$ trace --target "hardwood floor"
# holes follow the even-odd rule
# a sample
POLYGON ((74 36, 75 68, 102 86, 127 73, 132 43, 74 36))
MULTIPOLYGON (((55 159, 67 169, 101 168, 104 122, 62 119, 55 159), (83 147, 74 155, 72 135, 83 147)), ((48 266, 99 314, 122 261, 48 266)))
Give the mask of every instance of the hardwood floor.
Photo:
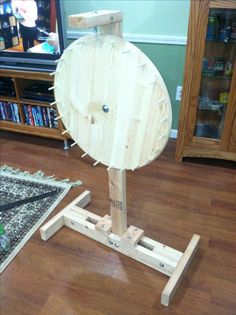
MULTIPOLYGON (((187 272, 171 304, 168 308, 160 304, 160 295, 168 278, 160 273, 81 235, 74 231, 64 228, 47 242, 42 242, 38 230, 1 275, 1 315, 122 315, 191 314, 236 314, 236 170, 232 163, 230 168, 186 162, 180 163, 174 162, 175 141, 170 140, 166 149, 158 159, 147 166, 132 172, 127 172, 128 223, 136 225, 145 230, 145 235, 184 252, 193 233, 201 234, 200 247, 187 272)), ((86 189, 92 191, 92 203, 86 208, 102 216, 109 212, 107 172, 101 164, 93 168, 91 158, 80 159, 81 151, 75 147, 67 152, 63 151, 63 142, 2 132, 0 143, 1 147, 1 162, 16 167, 34 172, 40 169, 48 175, 54 174, 58 178, 82 179, 84 185, 72 189, 55 211, 53 215, 86 189)))

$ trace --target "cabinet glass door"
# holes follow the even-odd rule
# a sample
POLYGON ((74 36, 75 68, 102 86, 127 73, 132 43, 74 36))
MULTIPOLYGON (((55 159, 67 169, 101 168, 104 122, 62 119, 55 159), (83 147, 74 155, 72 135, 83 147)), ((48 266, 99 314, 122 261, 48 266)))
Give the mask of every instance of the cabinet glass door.
POLYGON ((236 61, 236 10, 228 9, 210 9, 208 19, 204 57, 202 64, 202 70, 201 81, 196 120, 194 132, 194 136, 208 138, 221 139, 222 132, 224 124, 224 118, 227 109, 234 64, 236 61))

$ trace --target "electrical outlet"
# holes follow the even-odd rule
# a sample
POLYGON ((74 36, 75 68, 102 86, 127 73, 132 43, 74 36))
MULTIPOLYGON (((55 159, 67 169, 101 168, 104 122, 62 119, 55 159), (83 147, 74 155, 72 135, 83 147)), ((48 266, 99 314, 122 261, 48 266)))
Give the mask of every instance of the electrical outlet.
POLYGON ((177 86, 176 91, 176 101, 181 101, 182 91, 182 86, 177 86))

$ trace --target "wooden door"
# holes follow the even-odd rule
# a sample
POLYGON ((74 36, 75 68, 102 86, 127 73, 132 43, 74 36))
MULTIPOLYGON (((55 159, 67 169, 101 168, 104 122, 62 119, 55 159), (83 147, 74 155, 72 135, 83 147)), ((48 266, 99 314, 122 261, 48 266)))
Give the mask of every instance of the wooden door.
POLYGON ((236 40, 231 39, 231 25, 236 22, 236 1, 221 1, 195 0, 191 2, 188 36, 182 103, 179 124, 179 133, 177 142, 176 159, 181 160, 183 156, 205 156, 220 157, 222 151, 226 152, 232 145, 234 134, 232 131, 236 109, 235 100, 236 81, 235 80, 236 40))
POLYGON ((197 110, 197 103, 200 86, 202 63, 204 54, 205 40, 207 25, 210 2, 209 0, 203 1, 198 0, 194 1, 191 1, 188 31, 188 36, 186 54, 184 77, 183 89, 180 113, 179 122, 176 156, 177 161, 182 159, 184 148, 192 143, 197 110))

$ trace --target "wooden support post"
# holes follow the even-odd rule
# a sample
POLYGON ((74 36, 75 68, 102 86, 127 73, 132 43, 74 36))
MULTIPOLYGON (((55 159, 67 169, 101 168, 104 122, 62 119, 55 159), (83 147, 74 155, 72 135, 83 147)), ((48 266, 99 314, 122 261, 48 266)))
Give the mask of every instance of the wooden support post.
POLYGON ((111 216, 112 220, 112 232, 120 236, 127 230, 127 220, 126 197, 126 171, 124 170, 120 172, 119 170, 112 168, 108 171, 109 183, 109 196, 111 200, 110 211, 111 216))

